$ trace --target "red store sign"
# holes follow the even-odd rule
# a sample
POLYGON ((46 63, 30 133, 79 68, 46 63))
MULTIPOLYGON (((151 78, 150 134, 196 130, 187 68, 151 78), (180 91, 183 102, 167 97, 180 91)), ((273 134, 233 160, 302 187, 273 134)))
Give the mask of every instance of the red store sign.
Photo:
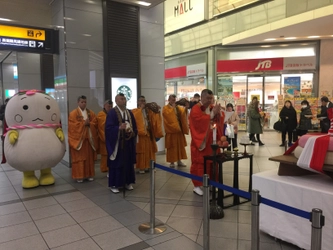
POLYGON ((295 70, 314 69, 316 68, 315 57, 297 57, 295 58, 271 58, 257 59, 235 60, 221 60, 217 61, 217 73, 234 72, 257 72, 268 71, 291 70, 295 70))
POLYGON ((165 79, 181 78, 184 77, 199 76, 206 75, 206 63, 201 63, 199 64, 198 64, 183 66, 175 68, 165 69, 165 79))

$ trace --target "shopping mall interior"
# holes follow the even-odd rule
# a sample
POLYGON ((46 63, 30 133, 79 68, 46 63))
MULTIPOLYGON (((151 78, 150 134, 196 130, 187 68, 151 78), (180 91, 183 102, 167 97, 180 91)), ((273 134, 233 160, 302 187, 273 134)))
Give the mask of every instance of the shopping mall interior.
MULTIPOLYGON (((55 99, 59 105, 61 125, 65 136, 66 152, 52 172, 56 179, 55 185, 24 189, 21 184, 22 173, 5 162, 0 166, 0 249, 9 250, 28 249, 120 249, 124 250, 157 249, 206 249, 244 250, 253 249, 253 219, 251 201, 235 204, 232 196, 225 198, 224 203, 233 205, 223 209, 225 217, 210 220, 210 233, 207 238, 203 212, 205 205, 202 197, 194 194, 191 179, 157 168, 155 172, 156 221, 165 225, 167 230, 159 234, 143 234, 138 227, 151 220, 151 186, 150 173, 137 173, 133 191, 117 194, 110 191, 106 174, 100 172, 100 157, 95 161, 95 181, 78 183, 72 179, 68 137, 68 115, 77 105, 77 96, 87 96, 87 107, 97 113, 102 110, 105 100, 114 98, 122 89, 126 89, 127 108, 136 109, 138 97, 144 95, 148 102, 153 102, 162 107, 167 104, 170 95, 191 100, 195 94, 207 88, 213 90, 215 103, 225 107, 230 102, 240 118, 238 139, 248 135, 247 108, 253 97, 257 97, 260 109, 264 112, 262 141, 266 145, 238 146, 239 152, 253 154, 253 177, 247 160, 239 160, 239 189, 248 192, 248 187, 265 186, 260 192, 267 198, 301 210, 322 209, 325 219, 322 235, 322 249, 332 249, 333 216, 326 210, 333 205, 332 193, 327 191, 331 179, 325 175, 293 176, 279 176, 279 163, 268 159, 285 153, 286 148, 280 147, 282 135, 272 128, 279 119, 279 113, 288 99, 294 107, 299 121, 303 100, 309 100, 312 115, 310 132, 320 132, 320 121, 315 116, 320 113, 321 97, 333 98, 332 80, 333 76, 333 32, 331 26, 333 19, 333 0, 96 0, 0 0, 0 105, 22 90, 35 89, 42 90, 55 99), (318 181, 318 185, 312 186, 313 181, 318 181)), ((311 222, 303 218, 260 204, 260 228, 258 245, 264 250, 311 249, 311 222)), ((235 162, 226 162, 223 166, 223 184, 235 187, 235 162)), ((157 143, 156 164, 167 167, 165 141, 162 137, 157 143)), ((190 149, 191 135, 186 135, 186 167, 174 168, 184 173, 190 173, 191 159, 190 149)))

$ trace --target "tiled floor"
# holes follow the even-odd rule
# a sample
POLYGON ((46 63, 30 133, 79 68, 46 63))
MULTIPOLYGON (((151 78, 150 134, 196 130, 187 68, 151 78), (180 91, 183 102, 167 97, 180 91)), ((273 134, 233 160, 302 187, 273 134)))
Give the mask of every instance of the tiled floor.
MULTIPOLYGON (((167 225, 167 229, 163 234, 153 236, 142 234, 138 229, 140 224, 149 221, 150 200, 149 196, 150 188, 149 174, 137 174, 137 181, 132 192, 127 192, 124 199, 122 193, 113 195, 107 187, 107 180, 104 174, 100 174, 98 163, 96 167, 96 177, 94 182, 75 183, 71 178, 71 170, 61 164, 54 168, 53 172, 56 178, 56 184, 48 187, 40 187, 29 190, 22 189, 21 184, 22 173, 3 163, 0 169, 0 250, 42 250, 46 249, 63 250, 82 250, 113 249, 134 250, 149 249, 164 250, 178 249, 191 250, 202 249, 203 238, 202 219, 202 198, 192 193, 193 186, 191 180, 156 169, 156 218, 167 225)), ((225 216, 222 220, 210 220, 210 249, 239 250, 249 250, 251 246, 250 238, 251 214, 251 208, 249 202, 236 207, 225 209, 225 216)), ((267 160, 271 156, 281 154, 284 149, 278 146, 280 141, 279 134, 272 132, 267 132, 262 136, 265 146, 261 147, 255 146, 249 147, 249 151, 254 153, 254 173, 277 168, 277 164, 267 160)), ((262 233, 261 238, 261 250, 277 250, 300 249, 287 243, 282 242, 262 233)), ((248 182, 248 168, 247 161, 240 161, 240 189, 246 189, 248 182)), ((224 170, 224 183, 231 186, 233 173, 225 165, 224 170)), ((157 163, 165 165, 165 155, 157 155, 157 163)), ((186 160, 187 167, 179 170, 189 172, 190 160, 186 160)))

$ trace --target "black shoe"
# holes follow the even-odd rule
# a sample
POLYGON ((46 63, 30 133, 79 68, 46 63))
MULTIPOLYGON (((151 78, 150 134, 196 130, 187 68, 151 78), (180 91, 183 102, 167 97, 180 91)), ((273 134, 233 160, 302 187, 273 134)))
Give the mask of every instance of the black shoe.
POLYGON ((279 144, 280 147, 284 147, 285 145, 283 142, 280 146, 279 144))
POLYGON ((259 146, 261 146, 266 145, 260 141, 259 142, 259 146))
POLYGON ((252 146, 256 144, 252 143, 250 144, 248 144, 252 146))

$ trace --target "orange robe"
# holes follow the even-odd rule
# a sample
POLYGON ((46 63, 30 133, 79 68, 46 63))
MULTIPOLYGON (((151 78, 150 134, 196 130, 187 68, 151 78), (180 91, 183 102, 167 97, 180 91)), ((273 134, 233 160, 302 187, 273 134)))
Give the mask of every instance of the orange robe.
POLYGON ((161 117, 160 113, 155 113, 149 109, 145 109, 147 115, 145 116, 141 108, 137 108, 132 110, 133 115, 134 115, 137 127, 138 133, 138 141, 136 145, 136 168, 142 171, 149 168, 150 159, 156 161, 155 155, 157 151, 157 147, 156 140, 158 138, 162 138, 163 134, 161 126, 162 124, 161 117))
POLYGON ((187 117, 187 109, 181 106, 177 106, 174 109, 170 104, 164 106, 162 111, 164 124, 165 133, 165 148, 167 149, 166 156, 166 162, 176 162, 182 159, 187 159, 185 148, 187 144, 184 134, 188 134, 189 132, 187 117))
POLYGON ((101 110, 97 115, 98 136, 99 138, 99 152, 101 156, 101 160, 100 167, 101 172, 108 172, 107 160, 108 154, 106 149, 105 138, 105 123, 107 114, 105 110, 101 110))
POLYGON ((88 117, 90 121, 89 126, 85 126, 85 122, 79 107, 69 114, 68 125, 68 138, 70 149, 71 160, 72 166, 72 179, 83 179, 95 176, 94 163, 96 159, 96 152, 98 148, 97 120, 93 111, 87 109, 88 117))
MULTIPOLYGON (((204 173, 204 156, 208 155, 212 155, 213 152, 211 146, 213 142, 213 134, 212 125, 214 122, 217 126, 217 141, 223 135, 224 117, 224 113, 222 112, 220 117, 211 121, 210 114, 206 114, 206 112, 201 109, 202 105, 203 104, 199 103, 192 107, 189 118, 190 122, 190 131, 192 139, 191 142, 191 162, 192 160, 190 171, 191 174, 196 175, 202 177, 204 173)), ((195 187, 202 186, 202 182, 192 180, 195 187)), ((208 174, 211 172, 210 164, 206 164, 208 174)))

